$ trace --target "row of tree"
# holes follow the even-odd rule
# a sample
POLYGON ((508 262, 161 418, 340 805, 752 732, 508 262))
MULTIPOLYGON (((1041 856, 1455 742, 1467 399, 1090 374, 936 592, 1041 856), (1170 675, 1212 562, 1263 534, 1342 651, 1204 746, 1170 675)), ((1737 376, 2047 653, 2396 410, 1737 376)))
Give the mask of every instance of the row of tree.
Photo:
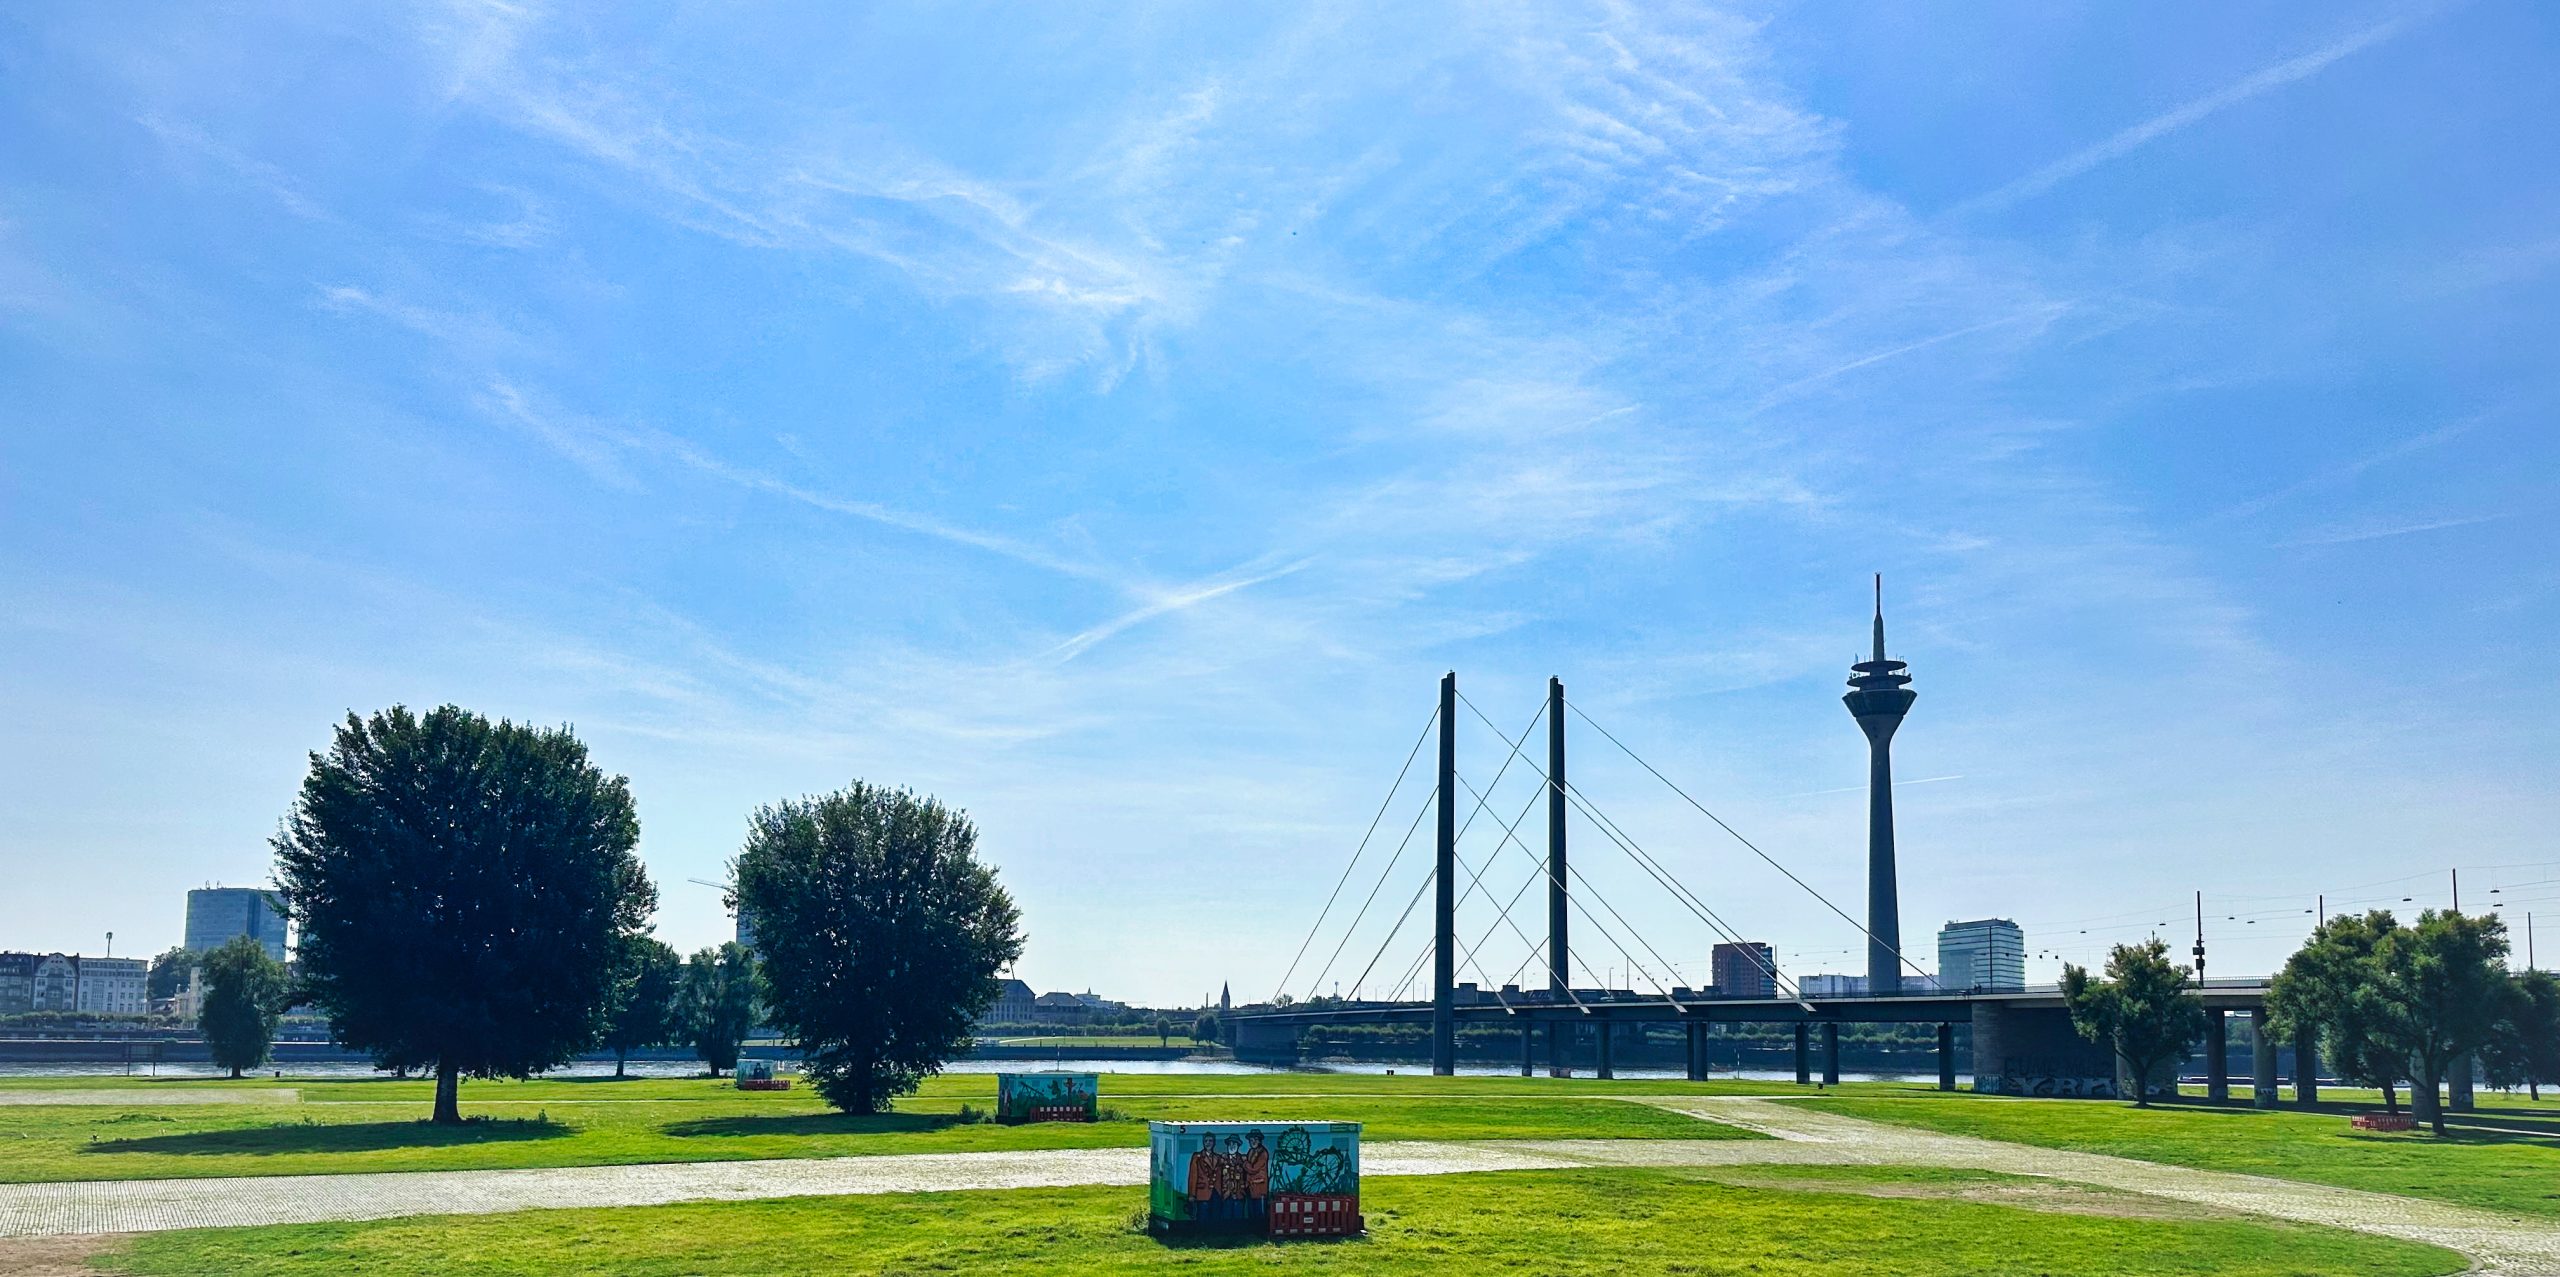
MULTIPOLYGON (((2439 1092, 2458 1072, 2475 1067, 2491 1086, 2526 1088, 2538 1100, 2541 1085, 2560 1085, 2560 981, 2544 971, 2510 972, 2505 926, 2497 917, 2428 909, 2411 926, 2380 910, 2326 920, 2273 979, 2267 1001, 2270 1034, 2313 1043, 2320 1061, 2344 1080, 2381 1090, 2388 1108, 2397 1112, 2397 1088, 2408 1086, 2414 1110, 2440 1134, 2445 1130, 2439 1092)), ((2091 1040, 2111 1044, 2136 1082, 2136 1104, 2148 1104, 2148 1080, 2188 1052, 2205 1030, 2205 1010, 2185 967, 2173 964, 2162 940, 2115 947, 2102 977, 2066 964, 2062 992, 2078 1029, 2091 1040)))
POLYGON ((990 869, 976 859, 973 823, 929 797, 868 785, 759 809, 735 864, 735 905, 759 919, 760 960, 732 942, 682 960, 646 932, 657 895, 635 854, 639 823, 626 779, 601 772, 572 732, 496 721, 448 705, 421 716, 401 706, 339 724, 327 751, 315 753, 298 797, 274 841, 281 903, 298 928, 296 980, 245 938, 198 958, 205 985, 200 1024, 216 1060, 237 1072, 262 1062, 284 1006, 308 1002, 328 1017, 334 1039, 388 1069, 429 1071, 436 1081, 433 1121, 457 1123, 460 1080, 531 1076, 601 1045, 618 1058, 659 1043, 688 1042, 716 1073, 735 1066, 740 1042, 760 1019, 799 1046, 818 1092, 847 1111, 873 1112, 969 1047, 971 1023, 997 998, 996 974, 1020 955, 1019 914, 990 869))

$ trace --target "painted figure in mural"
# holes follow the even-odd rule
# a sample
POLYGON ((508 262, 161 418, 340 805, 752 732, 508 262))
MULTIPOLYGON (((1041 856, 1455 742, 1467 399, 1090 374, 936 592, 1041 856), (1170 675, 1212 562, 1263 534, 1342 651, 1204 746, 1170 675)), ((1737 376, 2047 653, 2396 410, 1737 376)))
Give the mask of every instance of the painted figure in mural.
POLYGON ((1188 1169, 1188 1193, 1194 1219, 1205 1220, 1218 1218, 1215 1199, 1221 1175, 1221 1159, 1217 1151, 1217 1137, 1213 1134, 1204 1134, 1198 1151, 1191 1156, 1188 1169))
POLYGON ((1246 1196, 1252 1217, 1261 1218, 1266 1214, 1270 1179, 1270 1151, 1266 1148, 1263 1133, 1256 1129, 1247 1134, 1249 1149, 1243 1159, 1246 1196))

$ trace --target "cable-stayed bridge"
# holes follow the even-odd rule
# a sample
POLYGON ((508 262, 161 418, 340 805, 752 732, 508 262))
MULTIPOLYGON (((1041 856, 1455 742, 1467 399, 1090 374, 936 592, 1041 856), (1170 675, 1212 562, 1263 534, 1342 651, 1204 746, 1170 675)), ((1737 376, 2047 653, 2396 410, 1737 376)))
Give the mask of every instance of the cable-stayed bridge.
MULTIPOLYGON (((1242 1060, 1294 1060, 1303 1029, 1322 1024, 1429 1023, 1433 1071, 1454 1071, 1458 1024, 1507 1026, 1519 1034, 1522 1070, 1613 1072, 1613 1046, 1632 1026, 1677 1025, 1685 1038, 1688 1075, 1705 1076, 1708 1026, 1718 1022, 1792 1024, 1797 1079, 1837 1081, 1842 1023, 1936 1024, 1939 1086, 1957 1085, 1953 1025, 1970 1025, 1976 1088, 2017 1093, 2113 1094, 2124 1083, 2111 1053, 2075 1033, 2057 989, 1944 989, 1905 956, 1899 938, 1889 743, 1914 698, 1904 662, 1887 659, 1879 605, 1871 660, 1856 662, 1845 702, 1870 741, 1869 895, 1863 919, 1842 907, 1709 808, 1615 733, 1568 701, 1557 678, 1525 727, 1507 731, 1444 675, 1435 707, 1268 1003, 1236 1011, 1230 1041, 1242 1060), (1807 909, 1828 914, 1863 940, 1870 962, 1862 994, 1813 997, 1567 773, 1567 738, 1588 735, 1624 755, 1636 769, 1802 891, 1807 909), (1674 904, 1688 942, 1702 930, 1745 979, 1704 981, 1687 976, 1586 873, 1595 852, 1633 874, 1648 902, 1674 904), (1478 784, 1458 768, 1460 729, 1479 726, 1503 746, 1491 779, 1478 784), (1387 888, 1426 845, 1432 866, 1409 894, 1387 888), (1514 775, 1534 778, 1534 790, 1516 810, 1493 799, 1514 775), (1613 979, 1598 980, 1574 946, 1595 936, 1613 979), (1494 916, 1479 929, 1459 930, 1461 912, 1481 895, 1494 916), (1527 953, 1499 977, 1486 959, 1512 941, 1527 953), (1543 935, 1517 915, 1543 885, 1543 935), (1470 858, 1463 849, 1483 821, 1493 846, 1470 858), (1519 831, 1544 807, 1543 848, 1519 831), (1389 919, 1375 944, 1352 943, 1373 919, 1389 919), (1407 934, 1429 896, 1428 935, 1407 934), (1415 775, 1425 748, 1437 746, 1427 775, 1415 775), (1543 733, 1543 759, 1527 747, 1543 733), (1525 862, 1517 888, 1502 891, 1525 862)), ((2235 1010, 2263 1017, 2264 979, 2207 981, 2209 1091, 2222 1092, 2226 1016, 2235 1010)), ((2252 1064, 2259 1104, 2273 1104, 2278 1045, 2263 1033, 2252 1064)), ((2315 1060, 2309 1041, 2294 1042, 2297 1060, 2315 1060)))

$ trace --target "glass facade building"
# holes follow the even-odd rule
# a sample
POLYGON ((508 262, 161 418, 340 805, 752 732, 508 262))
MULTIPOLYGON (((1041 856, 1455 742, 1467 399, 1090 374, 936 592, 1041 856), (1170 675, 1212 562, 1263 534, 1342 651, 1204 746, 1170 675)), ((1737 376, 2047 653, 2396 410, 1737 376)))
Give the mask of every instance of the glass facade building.
POLYGON ((1938 933, 1938 986, 1952 992, 1980 991, 1999 992, 2024 989, 2024 931, 2008 919, 1985 919, 1947 923, 1938 933))
POLYGON ((188 894, 183 946, 193 952, 202 953, 218 947, 237 936, 247 935, 259 941, 270 957, 282 963, 286 958, 286 921, 265 889, 217 887, 191 890, 188 894))

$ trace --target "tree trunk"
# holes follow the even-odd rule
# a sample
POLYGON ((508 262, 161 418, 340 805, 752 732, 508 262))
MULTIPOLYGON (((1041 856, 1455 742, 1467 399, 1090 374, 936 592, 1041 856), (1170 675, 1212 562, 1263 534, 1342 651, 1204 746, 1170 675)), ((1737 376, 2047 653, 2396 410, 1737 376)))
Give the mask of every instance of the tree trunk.
POLYGON ((2421 1075, 2412 1079, 2411 1094, 2411 1107, 2414 1114, 2429 1125, 2432 1132, 2440 1136, 2445 1134, 2440 1070, 2433 1068, 2430 1063, 2422 1061, 2418 1070, 2421 1075))
POLYGON ((233 1079, 239 1079, 244 1076, 242 1068, 234 1065, 230 1070, 229 1076, 233 1079))
POLYGON ((620 1079, 625 1077, 625 1068, 626 1056, 621 1052, 617 1050, 616 1061, 616 1069, 615 1078, 620 1079))
POLYGON ((2397 1094, 2394 1084, 2386 1079, 2381 1085, 2381 1089, 2386 1106, 2386 1112, 2392 1114, 2398 1114, 2397 1094))
POLYGON ((2538 1103, 2539 1097, 2538 1081, 2529 1080, 2528 1084, 2530 1100, 2538 1103))
POLYGON ((436 1090, 431 1122, 441 1125, 460 1125, 462 1120, 458 1108, 458 1067, 450 1060, 439 1060, 437 1066, 436 1090))

